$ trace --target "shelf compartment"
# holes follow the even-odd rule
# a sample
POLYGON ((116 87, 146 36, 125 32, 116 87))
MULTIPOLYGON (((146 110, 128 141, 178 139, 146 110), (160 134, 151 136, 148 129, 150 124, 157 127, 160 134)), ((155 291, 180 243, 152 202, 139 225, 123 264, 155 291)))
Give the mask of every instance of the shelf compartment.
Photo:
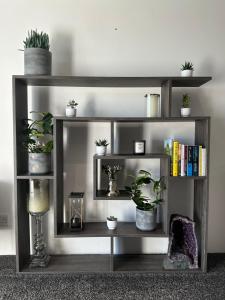
POLYGON ((107 196, 107 194, 106 190, 97 190, 95 195, 94 200, 130 200, 130 196, 128 192, 125 190, 119 190, 120 193, 119 196, 117 196, 111 197, 107 196))
POLYGON ((116 154, 98 155, 94 155, 94 159, 103 159, 107 160, 112 159, 112 160, 123 159, 121 160, 128 159, 156 159, 165 158, 169 159, 169 156, 167 154, 161 153, 151 153, 143 155, 129 154, 116 154))
POLYGON ((26 273, 68 273, 68 272, 81 273, 87 272, 90 273, 99 273, 110 272, 110 261, 111 255, 104 255, 96 254, 98 255, 90 254, 83 254, 81 255, 55 255, 51 257, 49 264, 46 268, 29 268, 28 264, 22 268, 21 272, 26 273))
POLYGON ((17 175, 17 179, 29 179, 27 180, 32 179, 55 179, 55 177, 52 171, 51 173, 40 175, 36 175, 32 174, 32 175, 28 173, 24 173, 24 174, 17 175))
POLYGON ((211 77, 105 77, 83 76, 44 76, 14 75, 13 78, 22 82, 23 84, 31 86, 64 86, 97 87, 161 87, 166 81, 170 81, 173 87, 198 87, 206 83, 212 79, 211 77))
POLYGON ((136 228, 136 226, 135 222, 118 222, 118 225, 116 230, 109 230, 107 227, 106 222, 88 222, 84 224, 84 229, 83 231, 73 232, 70 231, 68 223, 64 223, 59 226, 59 232, 55 237, 59 238, 63 238, 67 237, 71 238, 82 237, 166 237, 169 235, 166 235, 162 228, 161 224, 159 224, 157 228, 153 231, 142 231, 136 228))

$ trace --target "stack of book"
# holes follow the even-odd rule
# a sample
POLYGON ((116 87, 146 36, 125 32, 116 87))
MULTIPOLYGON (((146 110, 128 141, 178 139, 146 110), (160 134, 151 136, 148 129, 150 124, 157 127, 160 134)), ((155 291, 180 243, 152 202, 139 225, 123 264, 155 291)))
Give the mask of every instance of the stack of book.
POLYGON ((206 163, 207 165, 206 159, 207 155, 206 150, 202 145, 198 145, 192 146, 179 143, 179 141, 170 138, 164 141, 164 147, 165 153, 170 156, 170 163, 171 169, 170 176, 206 176, 206 163))

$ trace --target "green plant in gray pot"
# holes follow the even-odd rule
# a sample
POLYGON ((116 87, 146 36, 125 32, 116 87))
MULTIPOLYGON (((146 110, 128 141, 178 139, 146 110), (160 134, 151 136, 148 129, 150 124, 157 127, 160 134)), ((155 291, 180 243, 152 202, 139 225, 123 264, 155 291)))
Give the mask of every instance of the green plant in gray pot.
POLYGON ((131 200, 133 200, 136 205, 136 227, 143 231, 153 231, 156 227, 156 222, 157 206, 163 201, 161 197, 163 191, 166 188, 162 177, 158 180, 154 180, 151 176, 150 172, 143 170, 139 170, 137 177, 131 176, 134 180, 131 184, 131 186, 126 186, 125 189, 129 192, 131 200), (154 199, 150 199, 148 196, 143 195, 142 188, 147 185, 151 185, 152 183, 153 187, 154 199))
POLYGON ((24 41, 23 40, 24 46, 24 74, 27 75, 51 75, 52 59, 52 55, 50 51, 49 50, 50 47, 49 42, 49 38, 48 34, 42 32, 38 34, 37 30, 32 30, 29 32, 28 30, 28 35, 24 41))
POLYGON ((30 119, 25 120, 25 128, 24 132, 25 138, 24 145, 28 152, 29 163, 28 168, 30 174, 48 174, 51 170, 51 154, 53 147, 53 141, 52 137, 53 133, 53 117, 51 113, 47 112, 34 112, 30 112, 40 117, 36 120, 30 119))

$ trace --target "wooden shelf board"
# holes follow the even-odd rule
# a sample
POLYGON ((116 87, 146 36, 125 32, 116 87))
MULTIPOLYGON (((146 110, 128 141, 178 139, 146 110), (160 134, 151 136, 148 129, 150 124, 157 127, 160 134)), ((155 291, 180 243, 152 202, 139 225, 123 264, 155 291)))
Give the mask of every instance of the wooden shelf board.
POLYGON ((139 117, 74 117, 58 116, 54 116, 55 121, 72 122, 111 122, 132 123, 138 123, 165 122, 189 122, 202 121, 206 121, 210 119, 210 117, 206 116, 195 116, 182 118, 180 117, 171 117, 163 118, 159 117, 155 118, 139 117))
POLYGON ((24 173, 24 174, 17 175, 17 179, 53 179, 56 177, 52 174, 54 173, 52 171, 51 173, 42 175, 36 175, 32 174, 32 175, 28 173, 24 173))
POLYGON ((151 153, 143 155, 129 154, 109 154, 102 156, 104 155, 96 155, 95 153, 94 157, 95 159, 99 159, 106 160, 110 159, 114 160, 119 159, 157 159, 164 158, 168 159, 170 157, 166 154, 162 153, 151 153))
POLYGON ((47 76, 25 75, 15 75, 12 77, 16 80, 21 80, 24 84, 32 86, 68 86, 91 87, 161 87, 163 83, 167 81, 171 81, 173 87, 198 87, 206 83, 212 79, 211 77, 106 77, 68 76, 47 76))
POLYGON ((102 273, 110 271, 110 255, 97 255, 89 254, 83 255, 52 255, 48 267, 44 268, 39 267, 35 268, 30 268, 27 264, 20 272, 27 273, 57 273, 55 272, 66 273, 71 272, 78 273, 89 272, 102 273))
POLYGON ((172 180, 177 180, 175 179, 180 180, 192 180, 190 179, 197 180, 203 180, 207 179, 207 176, 169 176, 169 179, 172 180))
POLYGON ((55 237, 59 238, 70 237, 68 238, 85 237, 166 237, 169 236, 165 234, 160 224, 157 229, 153 231, 141 231, 137 229, 135 223, 133 222, 118 222, 118 225, 116 230, 108 230, 106 223, 107 222, 88 222, 84 224, 84 229, 81 231, 75 232, 71 232, 69 228, 69 224, 67 223, 61 224, 61 228, 59 232, 55 237))
POLYGON ((97 190, 96 193, 95 197, 94 195, 94 200, 130 200, 130 198, 129 193, 125 190, 119 190, 120 193, 119 196, 112 197, 108 197, 106 194, 106 190, 97 190))

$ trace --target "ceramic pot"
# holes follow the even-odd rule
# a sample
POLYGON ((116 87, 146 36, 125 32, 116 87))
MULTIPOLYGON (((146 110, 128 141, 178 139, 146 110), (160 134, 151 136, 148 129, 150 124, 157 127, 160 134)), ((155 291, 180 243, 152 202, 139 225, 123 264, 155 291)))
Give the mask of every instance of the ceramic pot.
POLYGON ((67 106, 65 110, 66 116, 69 117, 76 117, 76 115, 77 109, 70 106, 67 106))
POLYGON ((191 108, 186 108, 182 107, 181 110, 181 116, 184 117, 189 117, 191 113, 191 108))
POLYGON ((109 230, 115 230, 117 227, 117 220, 108 220, 107 218, 107 226, 109 230))
POLYGON ((105 146, 96 146, 96 154, 99 155, 106 155, 106 151, 107 147, 105 146))
POLYGON ((51 170, 51 154, 49 153, 29 153, 29 173, 32 174, 46 174, 50 172, 51 170))
POLYGON ((184 77, 192 77, 193 75, 193 70, 182 70, 181 72, 181 76, 184 77))
POLYGON ((137 208, 136 209, 136 226, 139 230, 146 231, 151 231, 155 229, 156 227, 156 216, 157 214, 156 209, 150 210, 152 211, 147 211, 141 210, 137 208))
POLYGON ((51 75, 52 59, 52 55, 50 51, 45 49, 39 48, 25 48, 24 51, 24 74, 27 75, 51 75))

